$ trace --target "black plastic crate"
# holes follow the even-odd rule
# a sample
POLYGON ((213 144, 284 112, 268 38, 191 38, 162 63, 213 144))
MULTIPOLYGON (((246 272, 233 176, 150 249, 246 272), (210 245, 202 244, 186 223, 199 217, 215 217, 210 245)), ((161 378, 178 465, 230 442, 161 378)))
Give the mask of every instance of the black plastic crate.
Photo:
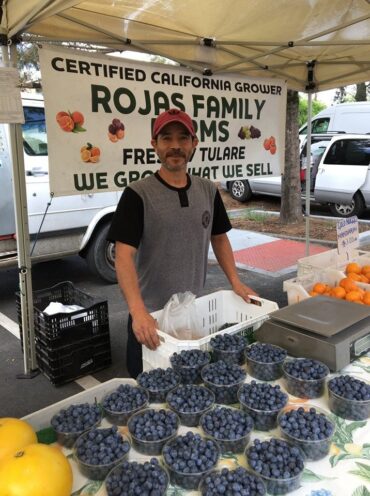
MULTIPOLYGON (((63 346, 90 337, 109 332, 108 306, 107 301, 99 300, 75 288, 72 282, 68 281, 57 284, 50 288, 39 290, 33 292, 34 316, 35 338, 39 337, 50 346, 63 346), (67 305, 74 304, 84 307, 83 310, 79 310, 69 313, 60 313, 52 315, 48 315, 43 312, 51 301, 55 301, 67 305)), ((20 296, 19 291, 16 295, 17 307, 21 338, 22 338, 22 328, 21 315, 20 296)))
POLYGON ((90 338, 84 339, 69 345, 53 348, 49 347, 40 339, 36 339, 36 357, 39 368, 52 383, 57 386, 74 380, 85 375, 95 372, 104 368, 111 364, 111 351, 109 333, 90 338))

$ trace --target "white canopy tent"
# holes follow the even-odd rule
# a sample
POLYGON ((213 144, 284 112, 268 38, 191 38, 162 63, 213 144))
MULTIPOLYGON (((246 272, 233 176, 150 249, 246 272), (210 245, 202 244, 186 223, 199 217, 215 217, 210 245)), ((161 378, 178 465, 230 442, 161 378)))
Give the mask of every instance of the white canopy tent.
MULTIPOLYGON (((74 42, 92 43, 104 49, 141 51, 167 57, 195 71, 210 76, 220 73, 236 72, 249 77, 285 78, 290 89, 308 92, 310 101, 310 93, 370 80, 370 0, 225 0, 107 0, 87 1, 57 0, 0 0, 0 41, 3 45, 3 58, 7 58, 7 46, 19 39, 49 43, 74 42)), ((12 133, 13 139, 13 161, 17 218, 17 226, 24 344, 31 343, 30 350, 24 347, 25 370, 26 374, 35 367, 33 336, 31 269, 29 256, 26 249, 28 238, 27 216, 20 134, 15 128, 12 133)))

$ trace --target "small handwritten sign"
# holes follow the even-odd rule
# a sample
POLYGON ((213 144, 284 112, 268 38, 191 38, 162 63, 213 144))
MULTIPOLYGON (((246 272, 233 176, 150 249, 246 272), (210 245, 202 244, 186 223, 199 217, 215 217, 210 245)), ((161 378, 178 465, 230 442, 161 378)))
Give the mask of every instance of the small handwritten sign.
POLYGON ((358 218, 355 216, 351 217, 342 219, 337 222, 337 244, 339 253, 347 253, 359 246, 358 218))

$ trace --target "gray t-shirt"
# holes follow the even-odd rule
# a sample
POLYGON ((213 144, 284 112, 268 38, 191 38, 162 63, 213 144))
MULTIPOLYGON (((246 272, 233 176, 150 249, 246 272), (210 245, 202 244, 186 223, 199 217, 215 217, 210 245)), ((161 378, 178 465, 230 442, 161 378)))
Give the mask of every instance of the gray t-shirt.
POLYGON ((124 191, 118 206, 108 235, 108 239, 129 244, 137 248, 136 264, 142 296, 149 311, 154 311, 162 308, 174 293, 190 291, 197 296, 203 288, 206 277, 208 254, 211 234, 219 234, 227 232, 231 226, 217 188, 211 181, 194 176, 188 176, 188 184, 183 188, 174 188, 163 181, 157 173, 133 184, 124 191))

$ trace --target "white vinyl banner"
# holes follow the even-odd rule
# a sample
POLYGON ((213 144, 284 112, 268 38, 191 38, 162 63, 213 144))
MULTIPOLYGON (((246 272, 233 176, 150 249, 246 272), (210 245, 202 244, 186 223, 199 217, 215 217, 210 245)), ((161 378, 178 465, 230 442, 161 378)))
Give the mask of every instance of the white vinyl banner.
POLYGON ((286 99, 286 83, 276 79, 251 79, 236 75, 223 75, 205 76, 168 65, 133 63, 122 59, 45 46, 39 49, 45 106, 49 156, 50 190, 57 196, 119 190, 130 183, 153 173, 159 168, 158 160, 150 144, 152 124, 157 115, 168 108, 178 108, 187 112, 193 118, 199 144, 188 166, 188 173, 216 180, 273 176, 279 176, 284 166, 286 99))

